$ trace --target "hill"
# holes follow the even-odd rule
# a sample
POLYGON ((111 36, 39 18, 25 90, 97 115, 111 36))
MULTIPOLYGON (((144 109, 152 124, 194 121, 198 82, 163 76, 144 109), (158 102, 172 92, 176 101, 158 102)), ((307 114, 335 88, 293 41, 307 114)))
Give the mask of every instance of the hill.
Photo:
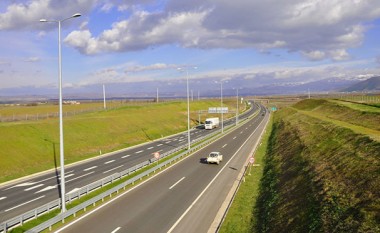
POLYGON ((376 91, 380 91, 380 76, 377 76, 373 77, 355 84, 347 88, 343 89, 342 90, 342 91, 347 92, 351 92, 376 91))
POLYGON ((254 215, 258 222, 252 226, 252 232, 380 232, 380 129, 378 125, 380 118, 378 111, 365 111, 368 107, 358 110, 359 106, 352 108, 340 104, 336 101, 318 100, 303 100, 292 107, 281 110, 274 114, 274 123, 265 159, 264 175, 260 185, 260 194, 255 207, 254 215))

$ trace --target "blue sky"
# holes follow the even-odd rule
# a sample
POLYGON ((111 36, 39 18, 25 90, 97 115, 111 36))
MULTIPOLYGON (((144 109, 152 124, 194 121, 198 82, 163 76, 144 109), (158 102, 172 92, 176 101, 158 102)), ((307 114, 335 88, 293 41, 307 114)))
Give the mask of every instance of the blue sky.
POLYGON ((7 88, 31 86, 57 86, 58 68, 58 23, 40 23, 39 19, 62 20, 78 12, 83 16, 62 22, 63 86, 78 87, 93 84, 175 79, 183 78, 183 74, 177 71, 177 67, 190 66, 198 66, 196 71, 191 70, 191 78, 213 77, 221 79, 245 76, 252 78, 263 75, 274 80, 285 80, 291 82, 305 82, 332 77, 348 78, 369 77, 380 73, 380 49, 378 45, 380 34, 380 1, 368 0, 235 0, 168 0, 164 1, 140 0, 0 0, 0 88, 7 88))

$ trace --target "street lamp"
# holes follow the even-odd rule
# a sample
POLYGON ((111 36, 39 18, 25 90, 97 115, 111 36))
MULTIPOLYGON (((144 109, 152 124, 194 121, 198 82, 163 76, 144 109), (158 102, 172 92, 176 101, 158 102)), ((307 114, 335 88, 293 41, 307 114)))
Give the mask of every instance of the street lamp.
POLYGON ((221 82, 221 115, 222 131, 222 135, 224 132, 224 125, 223 120, 224 122, 223 117, 223 80, 221 80, 220 84, 221 82))
POLYGON ((239 89, 242 89, 240 88, 236 88, 236 123, 235 123, 237 127, 238 121, 239 107, 239 89))
POLYGON ((191 147, 190 132, 190 112, 189 95, 189 91, 188 74, 188 69, 190 68, 197 69, 197 67, 192 67, 184 66, 186 67, 181 67, 177 68, 178 71, 182 71, 186 70, 186 74, 187 92, 187 115, 188 133, 188 149, 189 151, 191 147))
POLYGON ((69 19, 79 17, 82 15, 78 13, 77 13, 69 17, 62 20, 53 20, 41 19, 40 22, 53 22, 58 23, 58 39, 59 61, 59 118, 60 140, 60 167, 61 171, 60 175, 61 179, 60 178, 61 196, 61 211, 64 212, 66 211, 65 194, 65 184, 64 163, 64 157, 63 126, 62 105, 62 65, 61 44, 61 23, 69 19))
MULTIPOLYGON (((223 112, 224 112, 223 107, 223 81, 225 80, 221 80, 220 82, 221 86, 221 91, 220 89, 221 97, 221 109, 220 113, 221 111, 221 115, 222 131, 222 135, 224 132, 224 122, 222 121, 224 121, 223 117, 224 119, 223 112)), ((226 82, 228 82, 227 80, 226 82)))

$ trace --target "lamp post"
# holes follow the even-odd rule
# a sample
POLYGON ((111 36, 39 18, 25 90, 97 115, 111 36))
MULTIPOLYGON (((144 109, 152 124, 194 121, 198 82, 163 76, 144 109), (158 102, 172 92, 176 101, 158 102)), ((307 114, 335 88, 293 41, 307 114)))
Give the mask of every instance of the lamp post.
POLYGON ((41 19, 40 22, 53 22, 58 23, 58 40, 59 62, 59 120, 60 142, 60 167, 61 171, 60 175, 61 199, 61 211, 64 212, 66 211, 65 194, 65 184, 64 163, 64 152, 63 131, 63 125, 62 104, 62 65, 61 44, 61 23, 69 19, 79 17, 82 15, 78 13, 77 13, 69 17, 62 20, 53 20, 41 19))
MULTIPOLYGON (((187 92, 187 116, 188 132, 188 149, 189 151, 191 147, 190 132, 190 112, 189 95, 189 90, 188 73, 188 66, 182 68, 181 67, 176 69, 180 71, 186 70, 186 76, 187 92)), ((197 69, 197 67, 192 67, 193 69, 197 69)))
POLYGON ((239 107, 239 89, 241 88, 236 88, 236 124, 235 122, 236 126, 238 125, 238 121, 239 107))
POLYGON ((223 115, 223 80, 220 81, 221 85, 221 115, 222 131, 222 135, 224 132, 224 124, 223 120, 224 122, 223 115))

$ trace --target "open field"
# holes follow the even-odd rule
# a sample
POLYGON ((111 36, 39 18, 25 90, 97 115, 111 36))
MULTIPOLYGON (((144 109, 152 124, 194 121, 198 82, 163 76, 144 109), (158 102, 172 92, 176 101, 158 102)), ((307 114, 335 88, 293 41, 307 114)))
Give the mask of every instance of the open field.
MULTIPOLYGON (((253 203, 250 208, 245 207, 243 202, 236 201, 227 217, 226 222, 236 222, 245 226, 240 226, 241 232, 380 232, 380 142, 379 119, 380 115, 376 106, 361 105, 357 102, 353 106, 334 100, 315 100, 311 99, 301 101, 291 107, 286 108, 274 113, 274 117, 272 129, 265 154, 263 176, 259 184, 260 188, 258 199, 256 195, 257 189, 254 184, 243 184, 238 194, 241 198, 253 203), (236 216, 253 216, 249 221, 244 217, 232 217, 237 214, 234 208, 244 212, 236 216)), ((260 178, 260 173, 255 175, 260 178)), ((230 230, 222 232, 234 232, 230 230)))
MULTIPOLYGON (((68 164, 108 152, 138 144, 183 131, 187 129, 187 103, 182 101, 153 104, 128 105, 110 110, 79 114, 74 116, 64 117, 65 164, 68 164)), ((0 123, 0 183, 30 174, 59 166, 59 137, 58 118, 52 118, 43 120, 29 121, 5 122, 0 123)), ((198 111, 221 105, 218 100, 203 100, 191 102, 191 125, 195 127, 198 123, 198 111)), ((223 102, 232 110, 236 109, 236 101, 227 99, 223 102)), ((204 120, 207 116, 203 114, 200 121, 204 120)), ((39 105, 34 107, 38 110, 32 110, 38 112, 39 105)), ((230 117, 236 115, 231 113, 230 117)))

